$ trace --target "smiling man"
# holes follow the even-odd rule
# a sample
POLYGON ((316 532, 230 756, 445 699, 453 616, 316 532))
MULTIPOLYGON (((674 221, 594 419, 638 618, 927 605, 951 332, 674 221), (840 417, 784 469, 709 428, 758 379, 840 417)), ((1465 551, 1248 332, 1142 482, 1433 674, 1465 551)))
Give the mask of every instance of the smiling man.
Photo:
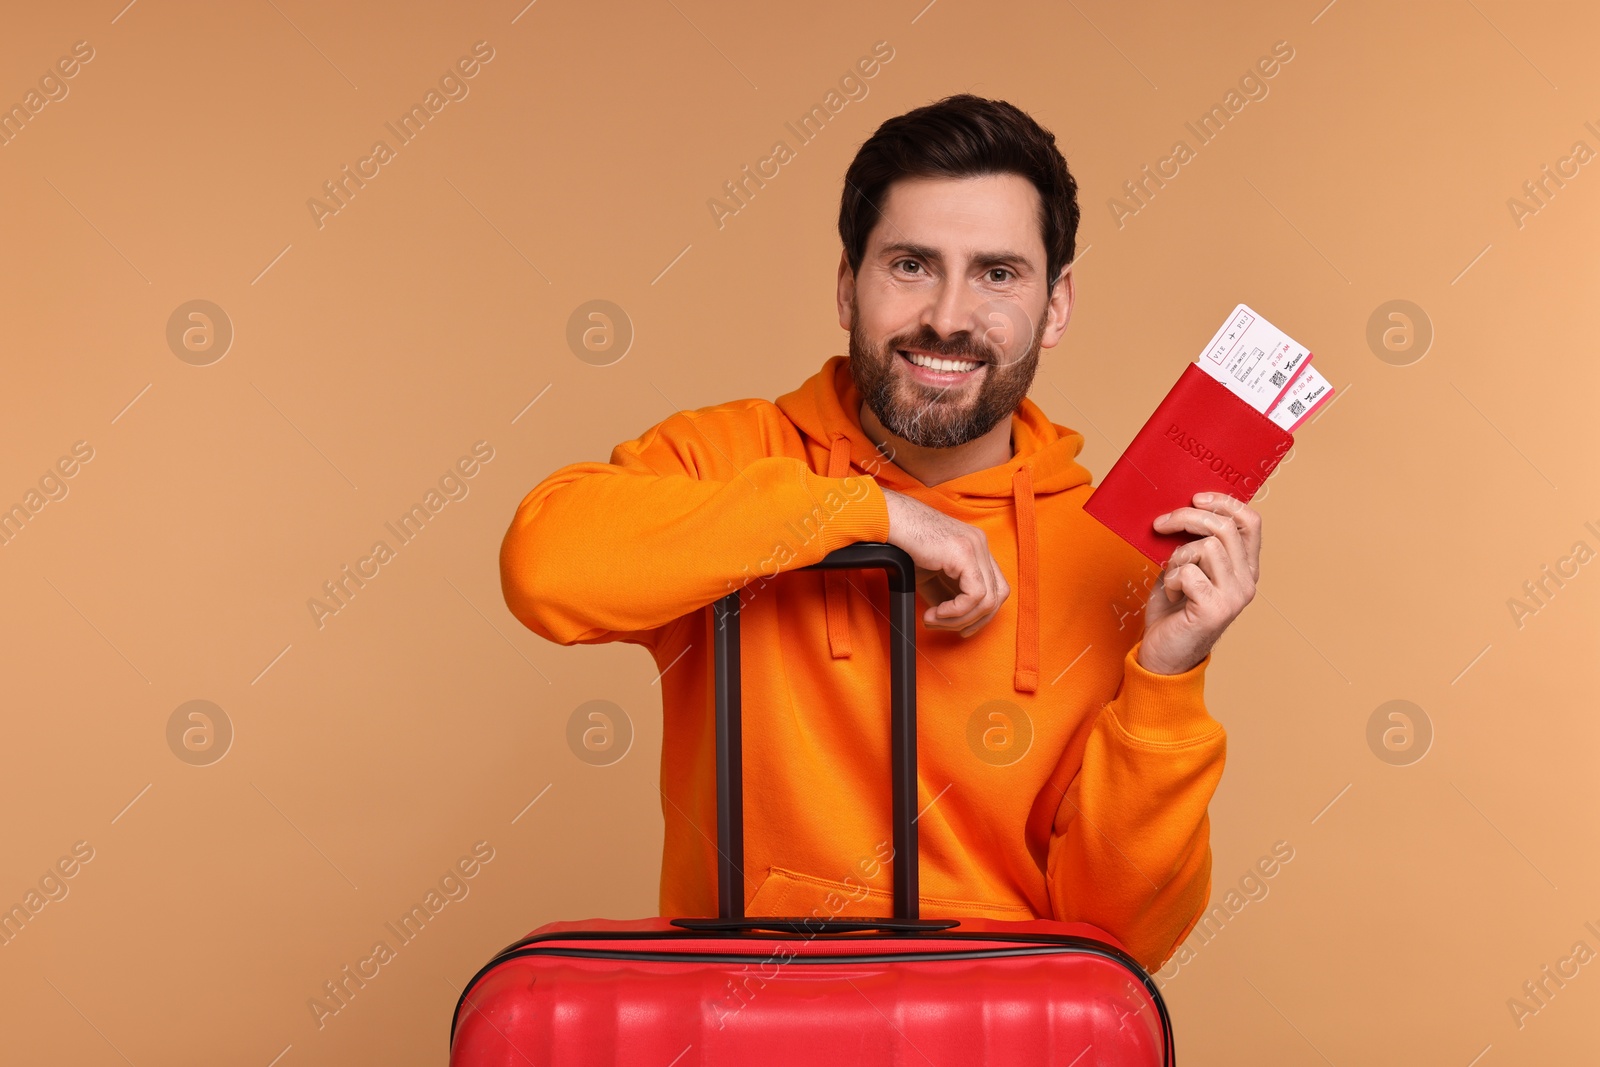
POLYGON ((845 176, 836 304, 850 347, 777 402, 750 398, 676 414, 613 450, 610 463, 576 462, 549 475, 521 501, 499 556, 506 603, 526 626, 559 644, 628 641, 649 648, 661 673, 664 722, 661 774, 665 839, 659 901, 662 915, 716 915, 715 799, 710 604, 733 589, 742 589, 747 914, 756 915, 889 914, 888 638, 882 573, 792 572, 858 540, 887 541, 906 550, 919 568, 919 828, 924 916, 1088 921, 1112 933, 1151 971, 1167 960, 1204 911, 1210 895, 1209 803, 1224 766, 1225 734, 1202 700, 1212 645, 1254 595, 1261 539, 1260 516, 1234 497, 1202 498, 1155 521, 1157 530, 1197 535, 1174 553, 1157 583, 1145 582, 1143 557, 1081 510, 1093 480, 1077 460, 1082 434, 1051 422, 1028 396, 1041 354, 1061 341, 1075 300, 1071 270, 1079 212, 1075 184, 1051 134, 1013 105, 961 94, 886 121, 861 148, 845 176), (1141 611, 1126 605, 1151 587, 1141 611))

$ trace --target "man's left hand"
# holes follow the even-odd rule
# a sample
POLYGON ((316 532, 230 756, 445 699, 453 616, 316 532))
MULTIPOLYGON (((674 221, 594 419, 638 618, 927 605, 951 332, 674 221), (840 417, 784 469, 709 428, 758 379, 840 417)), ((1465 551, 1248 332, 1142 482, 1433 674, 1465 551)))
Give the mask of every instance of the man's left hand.
POLYGON ((1157 674, 1178 674, 1191 669, 1204 659, 1226 628, 1253 598, 1258 580, 1262 517, 1245 503, 1232 496, 1218 493, 1199 493, 1193 499, 1194 507, 1181 507, 1154 520, 1157 533, 1189 532, 1206 535, 1177 547, 1169 559, 1160 581, 1152 590, 1145 609, 1145 626, 1138 656, 1139 665, 1157 674))

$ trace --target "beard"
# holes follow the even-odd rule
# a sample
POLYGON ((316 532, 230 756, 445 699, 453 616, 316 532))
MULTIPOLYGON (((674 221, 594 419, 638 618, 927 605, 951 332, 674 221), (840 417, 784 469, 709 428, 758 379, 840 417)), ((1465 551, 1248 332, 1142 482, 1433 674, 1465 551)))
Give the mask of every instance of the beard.
POLYGON ((1031 329, 1026 354, 1008 363, 984 338, 965 331, 943 341, 925 324, 915 331, 891 337, 882 347, 875 347, 862 330, 862 320, 853 300, 849 348, 849 367, 860 397, 888 431, 912 444, 923 448, 949 448, 963 445, 990 431, 1004 418, 1014 412, 1028 392, 1037 369, 1043 329, 1049 306, 1036 324, 1020 320, 1021 329, 1031 329), (897 349, 915 349, 946 358, 979 359, 986 365, 969 373, 982 376, 975 398, 965 400, 971 386, 938 387, 917 380, 896 365, 903 362, 897 349))

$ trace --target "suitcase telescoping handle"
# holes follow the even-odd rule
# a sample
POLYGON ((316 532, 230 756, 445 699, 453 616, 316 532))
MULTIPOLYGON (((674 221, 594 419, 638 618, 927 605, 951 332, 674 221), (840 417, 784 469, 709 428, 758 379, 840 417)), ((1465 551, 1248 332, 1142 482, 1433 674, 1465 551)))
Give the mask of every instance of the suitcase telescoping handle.
MULTIPOLYGON (((915 827, 917 790, 915 647, 916 568, 908 554, 897 546, 879 542, 861 542, 835 550, 822 560, 800 570, 883 569, 888 577, 891 642, 890 720, 893 916, 900 928, 919 929, 918 846, 915 827)), ((741 674, 739 630, 739 594, 736 590, 713 604, 718 822, 717 830, 719 914, 724 921, 744 919, 744 867, 741 674)), ((840 919, 834 925, 856 925, 840 919)), ((938 921, 939 928, 956 924, 938 921)))

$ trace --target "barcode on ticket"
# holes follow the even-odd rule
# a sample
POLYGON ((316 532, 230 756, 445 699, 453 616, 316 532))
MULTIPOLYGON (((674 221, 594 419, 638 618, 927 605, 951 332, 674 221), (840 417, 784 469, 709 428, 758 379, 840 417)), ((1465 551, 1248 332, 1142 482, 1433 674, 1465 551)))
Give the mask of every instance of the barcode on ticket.
POLYGON ((1291 432, 1314 411, 1328 401, 1334 393, 1334 387, 1313 367, 1306 367, 1296 379, 1283 400, 1266 413, 1277 426, 1291 432))

